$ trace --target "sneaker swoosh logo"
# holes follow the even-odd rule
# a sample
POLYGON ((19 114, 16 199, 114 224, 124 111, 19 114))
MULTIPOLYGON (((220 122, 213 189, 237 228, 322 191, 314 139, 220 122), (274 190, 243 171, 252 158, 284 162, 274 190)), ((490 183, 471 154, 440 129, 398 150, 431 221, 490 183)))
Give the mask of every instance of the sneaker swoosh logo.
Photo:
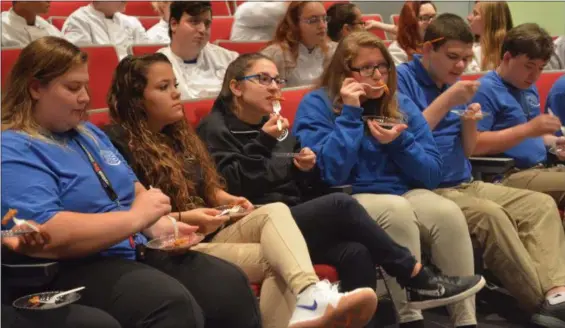
POLYGON ((318 306, 317 301, 314 301, 312 305, 311 306, 305 305, 297 305, 298 308, 306 309, 307 310, 314 311, 316 310, 318 306))
POLYGON ((415 291, 419 294, 424 296, 435 297, 442 297, 445 293, 445 287, 441 284, 439 284, 437 289, 435 290, 428 290, 416 289, 415 291))

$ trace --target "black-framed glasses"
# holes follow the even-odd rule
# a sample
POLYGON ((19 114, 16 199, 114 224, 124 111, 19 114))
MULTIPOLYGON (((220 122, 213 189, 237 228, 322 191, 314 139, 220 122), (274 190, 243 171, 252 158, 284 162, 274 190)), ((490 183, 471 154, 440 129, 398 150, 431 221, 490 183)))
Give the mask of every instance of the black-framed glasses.
POLYGON ((313 17, 305 18, 301 19, 301 21, 307 24, 311 25, 318 24, 321 22, 326 23, 330 21, 330 17, 328 16, 311 16, 313 17))
POLYGON ((431 21, 431 20, 435 19, 436 15, 434 14, 430 15, 426 15, 418 16, 418 20, 421 22, 426 22, 426 23, 431 21))
POLYGON ((350 67, 350 70, 354 72, 358 72, 361 76, 366 77, 373 77, 376 70, 378 70, 381 75, 385 75, 389 73, 390 69, 390 65, 387 63, 381 63, 377 65, 370 65, 358 68, 352 67, 350 67))
POLYGON ((273 81, 280 87, 284 86, 286 84, 286 80, 279 77, 272 77, 269 75, 265 73, 260 73, 258 74, 250 75, 235 79, 238 81, 248 80, 257 82, 258 83, 265 86, 271 86, 273 82, 273 81))

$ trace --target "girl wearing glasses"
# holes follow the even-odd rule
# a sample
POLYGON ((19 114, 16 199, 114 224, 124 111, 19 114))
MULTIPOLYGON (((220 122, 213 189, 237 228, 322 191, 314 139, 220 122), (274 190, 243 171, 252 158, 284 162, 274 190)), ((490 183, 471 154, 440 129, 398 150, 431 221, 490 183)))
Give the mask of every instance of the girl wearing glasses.
MULTIPOLYGON (((303 235, 313 263, 330 264, 337 268, 342 290, 347 291, 365 287, 376 288, 376 266, 380 265, 409 290, 416 292, 413 288, 418 278, 404 280, 408 277, 421 275, 423 282, 419 290, 436 288, 439 281, 446 286, 446 294, 434 297, 413 294, 411 307, 437 306, 456 301, 458 297, 465 297, 473 293, 472 288, 482 279, 477 276, 458 278, 435 277, 433 272, 425 268, 416 273, 418 265, 408 251, 394 242, 354 198, 344 193, 335 193, 322 196, 313 190, 321 187, 320 172, 316 167, 317 155, 286 131, 289 127, 288 120, 273 113, 273 99, 279 99, 284 82, 273 62, 261 54, 247 54, 239 57, 228 66, 221 91, 210 114, 203 119, 198 129, 199 136, 206 142, 220 174, 225 178, 228 192, 243 196, 257 204, 280 202, 290 206, 290 213, 303 235)), ((377 202, 374 207, 379 207, 385 217, 396 217, 390 221, 411 220, 413 214, 395 203, 377 202)), ((368 327, 374 327, 372 322, 368 327)))
POLYGON ((405 62, 412 60, 412 56, 421 51, 423 36, 428 26, 436 15, 436 6, 430 1, 407 1, 402 8, 399 16, 397 40, 392 43, 388 49, 394 61, 394 65, 399 65, 405 62))
POLYGON ((311 84, 322 75, 324 66, 331 57, 335 49, 335 43, 329 40, 327 36, 327 21, 326 10, 321 2, 313 1, 298 1, 290 3, 283 19, 277 27, 274 38, 262 52, 274 61, 282 78, 286 80, 289 87, 311 84))
MULTIPOLYGON (((350 184, 355 198, 363 205, 378 225, 384 228, 396 242, 406 247, 420 259, 421 245, 430 252, 432 262, 447 274, 467 276, 473 274, 474 268, 472 245, 464 216, 456 204, 435 194, 429 190, 437 187, 442 177, 442 161, 431 132, 420 111, 409 98, 396 92, 396 70, 391 57, 381 40, 369 32, 354 32, 341 41, 322 79, 318 89, 307 94, 302 101, 296 114, 293 131, 303 146, 311 148, 317 155, 317 165, 325 182, 334 186, 350 184), (386 216, 386 205, 405 210, 403 216, 386 216), (398 122, 390 126, 380 126, 385 120, 375 120, 375 115, 388 117, 390 122, 398 122)), ((456 328, 476 325, 474 298, 470 296, 484 286, 484 281, 477 281, 465 295, 469 298, 448 307, 456 328)), ((395 282, 391 282, 393 299, 398 310, 402 327, 423 327, 422 313, 405 305, 406 299, 395 282)))
MULTIPOLYGON (((199 227, 198 231, 206 235, 205 241, 192 249, 232 262, 245 271, 252 283, 261 284, 260 308, 264 327, 320 327, 333 326, 337 320, 349 320, 351 327, 362 327, 372 317, 376 307, 376 294, 371 288, 356 289, 347 294, 338 293, 327 281, 320 281, 313 268, 306 244, 287 206, 281 203, 268 204, 257 209, 245 198, 236 196, 225 191, 222 181, 204 145, 186 121, 171 63, 163 54, 153 54, 137 57, 126 57, 117 67, 108 100, 111 117, 117 124, 107 127, 107 133, 143 185, 159 187, 170 197, 173 212, 169 215, 185 223, 199 227), (249 214, 235 221, 224 215, 215 207, 238 204, 249 214)), ((208 299, 222 309, 230 302, 239 297, 234 291, 220 300, 208 299)), ((210 272, 210 278, 221 284, 222 280, 218 273, 210 272)), ((259 187, 249 183, 244 188, 251 190, 259 187)), ((232 290, 233 286, 225 285, 225 291, 232 290)), ((225 328, 230 325, 217 325, 225 328)))

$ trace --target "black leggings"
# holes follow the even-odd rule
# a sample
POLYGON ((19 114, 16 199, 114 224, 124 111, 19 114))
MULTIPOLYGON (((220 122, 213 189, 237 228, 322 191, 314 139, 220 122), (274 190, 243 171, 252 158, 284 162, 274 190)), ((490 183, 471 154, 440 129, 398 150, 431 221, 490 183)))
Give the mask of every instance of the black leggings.
POLYGON ((115 318, 123 328, 200 328, 205 327, 216 328, 231 327, 252 328, 261 327, 261 320, 257 301, 250 288, 248 280, 242 271, 230 263, 202 253, 191 251, 179 256, 170 256, 165 252, 148 251, 143 263, 119 258, 99 257, 70 262, 61 262, 61 268, 54 281, 47 286, 46 290, 65 290, 81 286, 86 286, 78 303, 84 305, 100 309, 115 318))
POLYGON ((55 310, 41 311, 18 310, 8 305, 2 305, 1 326, 4 328, 37 328, 41 327, 46 328, 120 328, 122 327, 112 316, 98 309, 79 305, 72 304, 55 310))
POLYGON ((364 208, 352 196, 342 193, 334 193, 314 199, 291 208, 291 212, 306 241, 313 262, 317 264, 321 263, 330 264, 337 268, 341 283, 342 289, 346 291, 361 287, 369 287, 376 288, 376 271, 375 266, 382 266, 385 271, 392 276, 405 280, 409 279, 417 262, 408 249, 395 243, 384 230, 376 224, 364 208))

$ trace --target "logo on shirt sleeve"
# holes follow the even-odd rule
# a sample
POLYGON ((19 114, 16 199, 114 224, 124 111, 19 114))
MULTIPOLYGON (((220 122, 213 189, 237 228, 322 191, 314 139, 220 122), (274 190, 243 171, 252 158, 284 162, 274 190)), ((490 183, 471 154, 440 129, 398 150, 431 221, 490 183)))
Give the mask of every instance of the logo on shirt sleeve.
POLYGON ((118 156, 111 151, 107 150, 101 150, 100 153, 104 161, 109 165, 116 166, 120 164, 122 162, 121 161, 118 156))

